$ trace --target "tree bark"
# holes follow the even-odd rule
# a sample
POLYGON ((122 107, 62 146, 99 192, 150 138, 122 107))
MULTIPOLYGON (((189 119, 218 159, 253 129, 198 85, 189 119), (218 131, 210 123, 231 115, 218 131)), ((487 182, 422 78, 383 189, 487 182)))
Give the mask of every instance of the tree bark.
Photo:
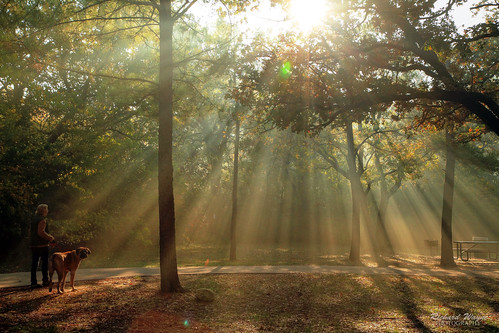
POLYGON ((347 135, 348 155, 347 154, 348 162, 348 171, 350 180, 352 200, 352 227, 351 244, 349 260, 354 264, 360 264, 360 208, 361 200, 360 195, 362 190, 359 176, 357 172, 355 160, 356 160, 355 145, 354 143, 352 121, 347 119, 346 130, 347 135))
POLYGON ((171 7, 171 1, 167 0, 161 0, 160 5, 160 63, 159 86, 159 133, 158 172, 158 188, 160 247, 160 262, 161 292, 170 292, 183 291, 178 277, 175 236, 175 218, 173 184, 173 146, 172 142, 173 130, 173 21, 171 7))
POLYGON ((452 222, 453 200, 456 156, 455 158, 453 136, 449 130, 446 133, 446 160, 445 177, 443 197, 442 219, 441 232, 441 261, 440 266, 444 268, 449 268, 457 266, 454 261, 452 245, 452 222))
POLYGON ((236 261, 237 238, 236 240, 237 215, 237 205, 238 197, 237 193, 238 189, 238 164, 240 133, 240 121, 238 115, 235 115, 236 127, 235 132, 234 157, 233 181, 232 198, 232 210, 230 232, 231 237, 230 250, 230 261, 236 261))

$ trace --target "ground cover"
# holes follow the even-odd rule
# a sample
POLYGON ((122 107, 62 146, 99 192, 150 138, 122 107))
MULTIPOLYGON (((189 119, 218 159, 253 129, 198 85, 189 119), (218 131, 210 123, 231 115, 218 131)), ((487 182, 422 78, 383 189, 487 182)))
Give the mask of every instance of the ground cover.
MULTIPOLYGON (((178 247, 177 252, 177 261, 179 266, 242 266, 281 265, 309 265, 350 266, 348 251, 334 253, 327 251, 314 250, 307 248, 269 248, 239 247, 238 252, 238 261, 229 261, 229 249, 222 247, 192 246, 186 247, 178 247)), ((159 267, 159 257, 157 253, 149 253, 138 249, 125 251, 107 252, 92 248, 92 254, 88 259, 83 261, 80 267, 85 268, 138 267, 159 267)), ((432 256, 403 253, 398 255, 384 258, 388 266, 412 268, 439 268, 439 256, 432 256)), ((30 253, 25 253, 0 262, 0 273, 25 272, 30 270, 30 253)), ((483 269, 499 269, 499 260, 485 260, 485 258, 474 258, 469 261, 455 260, 459 268, 478 270, 483 269)), ((378 267, 377 262, 368 255, 363 255, 360 260, 364 266, 378 267)))
MULTIPOLYGON (((236 261, 229 261, 229 248, 213 247, 178 247, 177 252, 178 266, 238 266, 287 265, 309 265, 346 266, 352 265, 348 259, 349 255, 347 251, 333 253, 326 251, 313 250, 306 248, 302 249, 292 248, 274 248, 270 249, 258 248, 238 248, 238 256, 236 261)), ((84 268, 109 267, 143 267, 150 266, 155 267, 159 266, 159 257, 152 255, 145 258, 139 251, 118 254, 114 252, 112 257, 106 257, 99 253, 94 252, 89 260, 83 262, 84 268)), ((386 265, 391 266, 410 268, 424 268, 431 269, 439 267, 440 257, 436 256, 421 255, 405 253, 384 258, 386 265)), ((485 258, 474 258, 469 261, 456 260, 458 267, 465 269, 499 269, 499 260, 485 260, 485 258)), ((376 267, 379 263, 369 255, 363 255, 360 260, 364 266, 376 267)))
MULTIPOLYGON (((181 276, 181 282, 188 292, 163 296, 159 292, 159 276, 124 278, 77 282, 77 292, 67 292, 62 295, 50 293, 45 289, 30 291, 25 288, 0 289, 0 332, 7 332, 208 332, 419 332, 488 332, 499 331, 499 288, 496 280, 471 273, 462 277, 337 274, 253 274, 181 276), (196 299, 195 291, 201 288, 210 288, 216 295, 214 302, 201 302, 196 299)), ((436 258, 432 264, 418 262, 413 258, 394 258, 391 264, 400 267, 421 267, 436 264, 436 258)), ((491 263, 474 261, 476 269, 487 269, 491 263)))

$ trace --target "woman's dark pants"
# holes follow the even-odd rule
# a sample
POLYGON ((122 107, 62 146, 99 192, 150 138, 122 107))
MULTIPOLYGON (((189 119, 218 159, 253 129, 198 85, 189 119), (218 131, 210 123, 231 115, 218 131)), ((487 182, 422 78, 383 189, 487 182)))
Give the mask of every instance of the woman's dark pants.
POLYGON ((48 284, 48 262, 49 250, 48 246, 46 247, 32 247, 32 254, 31 277, 31 286, 37 286, 37 279, 36 275, 39 261, 41 258, 42 266, 42 278, 43 284, 48 284))

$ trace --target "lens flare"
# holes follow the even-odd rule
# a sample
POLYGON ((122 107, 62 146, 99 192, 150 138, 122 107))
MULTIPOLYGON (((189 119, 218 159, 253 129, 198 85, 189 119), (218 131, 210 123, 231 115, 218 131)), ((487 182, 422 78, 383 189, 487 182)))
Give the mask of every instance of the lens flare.
POLYGON ((289 78, 292 72, 292 66, 290 62, 288 61, 287 61, 283 63, 280 70, 280 76, 285 79, 289 78))

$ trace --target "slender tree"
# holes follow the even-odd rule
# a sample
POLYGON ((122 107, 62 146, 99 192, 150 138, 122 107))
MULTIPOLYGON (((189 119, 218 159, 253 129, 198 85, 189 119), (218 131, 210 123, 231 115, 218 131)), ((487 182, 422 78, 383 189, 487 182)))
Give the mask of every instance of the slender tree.
POLYGON ((352 121, 348 120, 346 125, 346 129, 348 150, 347 158, 348 164, 348 173, 351 185, 352 207, 352 226, 350 255, 349 258, 352 263, 356 264, 360 264, 360 224, 361 206, 362 202, 361 197, 364 194, 360 180, 360 176, 357 171, 356 162, 356 150, 354 141, 352 121))
POLYGON ((379 182, 379 203, 375 205, 376 213, 376 223, 375 238, 377 254, 383 254, 394 255, 394 250, 386 226, 386 214, 390 197, 400 188, 402 181, 401 177, 399 177, 393 186, 389 189, 387 184, 386 175, 381 164, 379 153, 375 153, 375 166, 380 179, 379 182))
POLYGON ((160 14, 160 52, 159 99, 159 130, 158 189, 160 245, 160 260, 161 292, 172 292, 183 291, 178 277, 175 233, 175 211, 173 185, 173 146, 172 141, 173 133, 173 31, 174 19, 172 15, 171 0, 161 0, 159 10, 160 14))
POLYGON ((451 129, 446 129, 446 138, 445 142, 446 150, 446 158, 445 177, 443 196, 442 218, 441 231, 441 260, 440 265, 445 268, 455 267, 456 265, 454 261, 452 245, 453 240, 452 235, 452 223, 453 207, 454 191, 455 169, 456 160, 454 139, 452 134, 451 129))
POLYGON ((235 135, 233 165, 233 176, 232 199, 232 210, 230 228, 230 260, 233 261, 237 259, 237 253, 236 255, 237 245, 236 233, 237 223, 238 199, 238 184, 239 162, 239 155, 240 133, 240 121, 239 116, 237 113, 234 115, 235 119, 235 135))

